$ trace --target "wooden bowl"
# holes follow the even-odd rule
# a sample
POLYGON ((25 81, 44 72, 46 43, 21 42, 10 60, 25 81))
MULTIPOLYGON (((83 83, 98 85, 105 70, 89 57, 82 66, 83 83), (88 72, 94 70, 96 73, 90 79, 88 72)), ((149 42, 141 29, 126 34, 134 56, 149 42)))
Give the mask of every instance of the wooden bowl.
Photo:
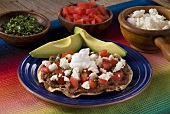
POLYGON ((37 19, 39 23, 45 27, 45 29, 41 32, 40 33, 26 36, 20 36, 9 34, 5 34, 7 33, 2 32, 2 30, 0 30, 0 38, 1 38, 7 42, 14 45, 19 46, 23 46, 31 44, 34 42, 36 42, 43 38, 48 31, 50 26, 50 22, 48 18, 47 18, 41 14, 31 11, 9 11, 11 12, 7 12, 0 15, 0 28, 1 26, 1 25, 9 20, 13 17, 20 15, 28 15, 28 14, 32 16, 37 19))
POLYGON ((160 15, 164 15, 167 19, 168 20, 170 20, 170 9, 165 8, 160 6, 138 6, 134 7, 128 8, 124 10, 119 14, 118 18, 120 25, 121 32, 125 39, 126 40, 130 43, 131 47, 137 50, 138 51, 148 53, 153 53, 157 52, 161 50, 164 55, 166 59, 170 61, 170 29, 162 30, 146 30, 138 28, 127 22, 128 15, 137 10, 139 10, 143 9, 146 11, 145 13, 149 11, 149 9, 153 8, 157 9, 157 10, 160 15))
POLYGON ((62 8, 58 13, 58 18, 61 24, 69 31, 73 33, 74 33, 74 29, 76 26, 80 27, 84 29, 89 33, 91 34, 95 34, 99 33, 107 28, 110 24, 112 22, 113 14, 109 9, 106 9, 107 14, 108 12, 109 18, 107 20, 100 23, 94 24, 78 24, 67 20, 63 17, 61 11, 62 13, 62 8))

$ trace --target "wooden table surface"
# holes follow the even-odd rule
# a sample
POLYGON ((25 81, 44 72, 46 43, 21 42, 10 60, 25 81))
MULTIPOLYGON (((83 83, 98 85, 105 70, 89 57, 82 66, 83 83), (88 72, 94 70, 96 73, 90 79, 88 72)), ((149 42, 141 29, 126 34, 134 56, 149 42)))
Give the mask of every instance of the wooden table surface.
MULTIPOLYGON (((0 14, 4 12, 15 10, 31 10, 35 11, 44 15, 48 18, 50 19, 48 20, 53 20, 57 19, 57 12, 62 6, 67 5, 71 3, 75 3, 88 1, 89 0, 1 0, 0 3, 0 14)), ((102 4, 106 6, 107 6, 120 3, 125 2, 130 0, 98 0, 96 1, 98 4, 102 4)))

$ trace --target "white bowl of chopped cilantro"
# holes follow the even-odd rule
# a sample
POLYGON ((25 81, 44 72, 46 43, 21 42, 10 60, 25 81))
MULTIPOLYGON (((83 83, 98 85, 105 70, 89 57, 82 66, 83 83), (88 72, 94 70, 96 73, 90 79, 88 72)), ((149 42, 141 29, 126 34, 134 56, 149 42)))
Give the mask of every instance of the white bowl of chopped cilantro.
POLYGON ((50 26, 50 22, 48 18, 41 14, 31 11, 9 11, 11 12, 6 12, 0 15, 0 38, 1 38, 7 42, 11 44, 19 46, 23 46, 31 44, 34 42, 36 42, 43 38, 48 31, 50 26))

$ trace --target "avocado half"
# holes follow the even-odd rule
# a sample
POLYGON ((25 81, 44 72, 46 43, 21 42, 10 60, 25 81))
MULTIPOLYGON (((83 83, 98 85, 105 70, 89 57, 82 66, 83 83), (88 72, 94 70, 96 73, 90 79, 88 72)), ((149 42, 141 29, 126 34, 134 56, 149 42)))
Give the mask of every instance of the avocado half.
POLYGON ((122 57, 126 56, 127 53, 128 52, 116 44, 112 42, 105 42, 101 40, 97 39, 93 37, 89 34, 86 32, 87 31, 79 27, 75 27, 74 30, 74 34, 79 34, 81 35, 83 39, 85 44, 83 45, 86 45, 88 47, 93 51, 99 52, 101 50, 106 49, 109 53, 113 54, 116 53, 120 55, 122 57))
POLYGON ((70 50, 73 50, 71 51, 76 52, 80 50, 82 46, 82 38, 80 34, 76 34, 69 36, 60 40, 50 42, 43 45, 34 50, 29 53, 32 57, 37 58, 49 58, 51 56, 55 56, 62 53, 67 52, 70 50))

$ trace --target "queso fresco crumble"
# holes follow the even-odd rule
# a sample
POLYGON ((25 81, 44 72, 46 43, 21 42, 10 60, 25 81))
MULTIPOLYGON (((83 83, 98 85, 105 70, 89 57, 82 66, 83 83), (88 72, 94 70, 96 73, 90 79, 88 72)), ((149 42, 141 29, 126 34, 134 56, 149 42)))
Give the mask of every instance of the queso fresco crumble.
POLYGON ((166 19, 167 18, 162 15, 158 14, 158 11, 155 9, 151 8, 150 10, 149 8, 149 13, 145 13, 145 10, 141 9, 142 10, 137 10, 132 13, 129 15, 128 16, 127 21, 134 26, 142 29, 151 30, 160 30, 169 29, 170 27, 170 21, 166 19))

